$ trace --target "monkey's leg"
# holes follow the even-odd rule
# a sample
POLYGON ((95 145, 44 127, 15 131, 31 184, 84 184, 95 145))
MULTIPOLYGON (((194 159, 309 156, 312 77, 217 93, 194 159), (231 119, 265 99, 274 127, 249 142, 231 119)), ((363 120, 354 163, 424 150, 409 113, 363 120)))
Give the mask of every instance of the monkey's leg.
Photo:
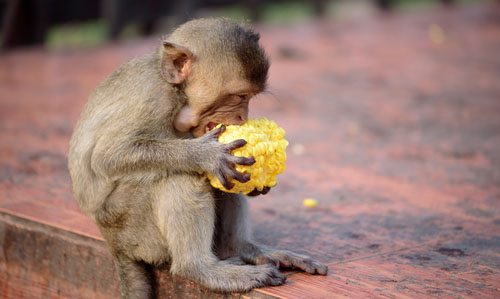
POLYGON ((153 298, 154 293, 153 288, 153 274, 150 268, 144 263, 138 262, 131 259, 120 254, 113 254, 113 260, 120 278, 120 284, 121 296, 122 298, 133 299, 153 298))
POLYGON ((156 213, 156 219, 162 234, 166 240, 171 258, 171 273, 197 280, 207 287, 219 291, 246 291, 256 287, 283 284, 286 279, 276 268, 269 265, 236 265, 226 261, 221 261, 213 254, 212 250, 215 215, 214 198, 211 192, 211 188, 202 176, 178 174, 170 177, 158 185, 157 196, 154 209, 156 213))
POLYGON ((314 274, 326 275, 328 270, 327 267, 309 256, 299 254, 289 251, 268 248, 264 246, 254 244, 250 238, 247 201, 244 196, 216 191, 217 201, 217 217, 216 246, 218 257, 225 258, 239 256, 245 261, 249 263, 258 265, 263 264, 273 264, 278 267, 293 268, 298 268, 309 273, 314 274))
POLYGON ((263 253, 259 247, 250 242, 251 237, 250 230, 248 207, 247 201, 243 196, 226 193, 215 189, 216 203, 216 229, 214 237, 217 256, 222 259, 233 259, 237 261, 238 258, 241 258, 248 263, 257 264, 262 263, 256 263, 254 258, 249 260, 247 257, 257 257, 262 255, 263 253))

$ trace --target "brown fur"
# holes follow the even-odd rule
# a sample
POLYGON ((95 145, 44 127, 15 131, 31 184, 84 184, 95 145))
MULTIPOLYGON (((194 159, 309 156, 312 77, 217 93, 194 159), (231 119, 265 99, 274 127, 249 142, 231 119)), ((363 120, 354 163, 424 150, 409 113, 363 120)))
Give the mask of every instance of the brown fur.
POLYGON ((246 199, 242 195, 229 194, 213 189, 201 173, 206 172, 214 174, 230 189, 229 177, 245 182, 249 177, 234 170, 235 164, 251 165, 255 159, 231 156, 230 152, 246 143, 242 140, 226 145, 218 143, 217 138, 224 128, 205 134, 205 127, 213 123, 240 124, 247 120, 249 98, 264 89, 269 62, 258 42, 258 35, 226 19, 203 19, 187 23, 174 31, 157 51, 130 61, 119 67, 94 90, 79 118, 70 142, 69 167, 75 197, 81 209, 96 222, 110 247, 121 282, 121 289, 123 298, 148 298, 154 295, 150 265, 169 263, 171 273, 191 278, 214 290, 223 291, 244 291, 257 287, 282 284, 286 279, 275 266, 298 267, 310 273, 326 274, 327 268, 310 258, 289 252, 269 249, 253 244, 250 240, 246 199))

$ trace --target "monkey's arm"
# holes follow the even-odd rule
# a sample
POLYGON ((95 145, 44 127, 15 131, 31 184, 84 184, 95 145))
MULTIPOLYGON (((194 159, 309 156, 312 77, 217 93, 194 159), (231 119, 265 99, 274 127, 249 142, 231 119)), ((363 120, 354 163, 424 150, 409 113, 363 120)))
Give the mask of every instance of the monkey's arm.
POLYGON ((243 174, 235 170, 235 164, 246 165, 251 165, 256 162, 253 158, 237 157, 231 155, 231 151, 244 145, 247 141, 240 139, 228 144, 222 144, 217 141, 218 136, 226 129, 222 127, 199 138, 193 139, 180 139, 176 138, 166 139, 158 139, 140 135, 132 137, 124 135, 120 137, 107 136, 111 139, 102 138, 97 142, 92 154, 92 169, 109 177, 118 177, 122 174, 144 171, 148 172, 155 171, 200 172, 208 172, 218 177, 228 190, 234 185, 228 179, 233 178, 241 182, 247 182, 250 178, 248 174, 243 174))

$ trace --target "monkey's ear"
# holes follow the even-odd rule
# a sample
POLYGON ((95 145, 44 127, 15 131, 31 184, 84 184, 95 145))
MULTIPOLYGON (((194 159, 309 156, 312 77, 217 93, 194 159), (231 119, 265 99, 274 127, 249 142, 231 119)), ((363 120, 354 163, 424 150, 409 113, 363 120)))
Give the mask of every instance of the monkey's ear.
POLYGON ((188 77, 191 72, 191 68, 194 54, 185 47, 172 43, 164 41, 163 44, 163 49, 161 59, 161 65, 162 73, 164 77, 169 83, 174 84, 179 84, 183 82, 188 77))

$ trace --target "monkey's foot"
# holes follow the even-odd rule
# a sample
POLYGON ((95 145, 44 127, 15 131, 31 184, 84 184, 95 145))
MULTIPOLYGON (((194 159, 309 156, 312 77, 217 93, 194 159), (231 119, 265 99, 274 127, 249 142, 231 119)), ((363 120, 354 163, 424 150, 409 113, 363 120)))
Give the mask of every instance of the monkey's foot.
POLYGON ((214 267, 209 267, 211 268, 200 275, 199 279, 202 284, 211 289, 226 292, 241 292, 248 291, 254 288, 269 286, 276 286, 281 285, 286 281, 286 277, 270 264, 256 265, 238 265, 230 264, 225 261, 221 261, 214 267))
POLYGON ((328 271, 328 267, 322 264, 316 260, 306 255, 303 255, 288 251, 282 250, 264 249, 262 254, 255 257, 255 264, 259 265, 264 264, 273 264, 278 268, 282 267, 285 268, 297 268, 302 270, 308 273, 313 274, 326 275, 328 271))

